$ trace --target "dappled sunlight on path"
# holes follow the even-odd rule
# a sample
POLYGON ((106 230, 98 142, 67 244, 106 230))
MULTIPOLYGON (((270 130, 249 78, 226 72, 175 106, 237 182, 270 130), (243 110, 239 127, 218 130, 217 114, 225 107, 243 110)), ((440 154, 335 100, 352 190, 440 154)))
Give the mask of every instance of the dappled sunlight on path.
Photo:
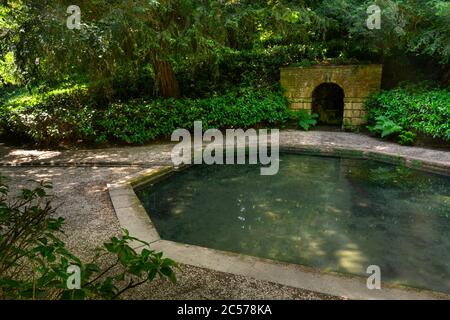
MULTIPOLYGON (((95 164, 104 166, 113 165, 138 165, 145 166, 171 164, 170 152, 175 143, 165 142, 133 147, 116 147, 105 149, 71 150, 61 151, 48 151, 16 149, 0 145, 0 164, 5 165, 23 165, 27 164, 42 165, 59 165, 63 164, 82 165, 90 165, 95 164)), ((401 146, 397 144, 383 141, 361 134, 345 132, 311 131, 307 132, 294 130, 285 130, 280 132, 280 143, 282 147, 297 146, 316 146, 340 148, 350 148, 358 150, 383 152, 382 153, 411 157, 415 159, 446 163, 450 163, 450 151, 438 150, 416 147, 401 146)))

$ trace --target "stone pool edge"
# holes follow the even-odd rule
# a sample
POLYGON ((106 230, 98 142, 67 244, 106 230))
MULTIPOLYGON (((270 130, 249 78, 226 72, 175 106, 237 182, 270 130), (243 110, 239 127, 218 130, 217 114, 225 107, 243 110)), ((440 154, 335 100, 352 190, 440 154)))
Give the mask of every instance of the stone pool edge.
MULTIPOLYGON (((131 235, 151 244, 152 250, 163 251, 165 255, 181 263, 222 272, 230 273, 279 284, 312 291, 352 299, 399 299, 404 300, 415 299, 450 299, 449 295, 424 289, 409 288, 382 284, 382 290, 369 290, 366 286, 366 279, 362 277, 321 271, 313 268, 250 256, 164 240, 159 235, 149 216, 134 191, 135 187, 155 181, 177 170, 171 166, 156 166, 107 185, 111 200, 121 227, 128 230, 131 235)), ((366 150, 354 150, 346 148, 314 147, 305 146, 299 147, 280 147, 280 152, 291 152, 315 155, 352 157, 375 160, 397 164, 402 164, 413 168, 448 174, 450 170, 450 164, 440 162, 424 161, 417 162, 413 159, 402 156, 366 150)), ((141 245, 136 243, 137 248, 141 245)))
POLYGON ((352 158, 378 161, 396 165, 402 165, 412 169, 416 169, 439 174, 450 176, 450 163, 441 161, 432 161, 405 155, 391 153, 384 151, 377 151, 360 148, 332 147, 326 146, 301 145, 301 146, 282 145, 280 147, 280 152, 320 156, 337 157, 352 158))

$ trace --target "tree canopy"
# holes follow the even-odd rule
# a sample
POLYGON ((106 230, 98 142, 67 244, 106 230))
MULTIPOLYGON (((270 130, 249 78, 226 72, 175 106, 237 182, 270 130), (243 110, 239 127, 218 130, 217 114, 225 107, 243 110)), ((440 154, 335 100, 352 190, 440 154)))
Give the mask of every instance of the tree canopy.
POLYGON ((78 77, 101 83, 107 88, 114 79, 132 79, 146 71, 155 79, 159 95, 166 97, 177 97, 181 95, 177 75, 181 69, 188 73, 204 63, 213 67, 218 65, 231 54, 239 55, 250 52, 262 55, 278 55, 275 68, 302 59, 321 61, 329 58, 378 62, 386 58, 405 54, 424 57, 445 65, 449 64, 450 48, 450 5, 449 1, 427 0, 324 0, 320 1, 302 0, 81 0, 76 2, 81 10, 81 29, 68 29, 66 23, 69 14, 66 9, 73 3, 63 0, 2 0, 0 10, 0 77, 2 83, 56 82, 78 77), (381 29, 369 30, 366 25, 367 8, 375 2, 381 9, 381 29))

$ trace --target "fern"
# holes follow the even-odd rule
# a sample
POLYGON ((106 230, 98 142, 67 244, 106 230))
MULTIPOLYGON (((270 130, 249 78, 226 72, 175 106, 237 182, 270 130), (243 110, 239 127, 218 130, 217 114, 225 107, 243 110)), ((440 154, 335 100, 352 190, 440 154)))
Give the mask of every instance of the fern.
POLYGON ((312 127, 316 125, 318 116, 317 114, 310 114, 303 110, 301 110, 295 113, 295 115, 298 126, 304 130, 307 131, 312 127))
POLYGON ((370 128, 371 131, 376 133, 380 133, 382 138, 383 138, 402 132, 403 128, 385 116, 378 116, 376 119, 376 124, 375 126, 370 128))

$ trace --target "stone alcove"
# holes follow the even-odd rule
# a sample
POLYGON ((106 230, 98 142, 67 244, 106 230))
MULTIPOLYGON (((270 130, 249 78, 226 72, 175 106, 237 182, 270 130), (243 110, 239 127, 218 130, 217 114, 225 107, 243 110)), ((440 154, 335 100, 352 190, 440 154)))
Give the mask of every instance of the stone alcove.
POLYGON ((371 94, 380 90, 382 71, 382 65, 370 65, 317 66, 307 67, 289 67, 281 69, 281 84, 286 90, 286 95, 289 99, 291 103, 291 109, 297 110, 303 109, 310 113, 314 112, 319 114, 319 122, 346 127, 356 127, 364 124, 366 112, 363 107, 364 100, 371 94), (334 118, 329 121, 329 118, 334 118))

